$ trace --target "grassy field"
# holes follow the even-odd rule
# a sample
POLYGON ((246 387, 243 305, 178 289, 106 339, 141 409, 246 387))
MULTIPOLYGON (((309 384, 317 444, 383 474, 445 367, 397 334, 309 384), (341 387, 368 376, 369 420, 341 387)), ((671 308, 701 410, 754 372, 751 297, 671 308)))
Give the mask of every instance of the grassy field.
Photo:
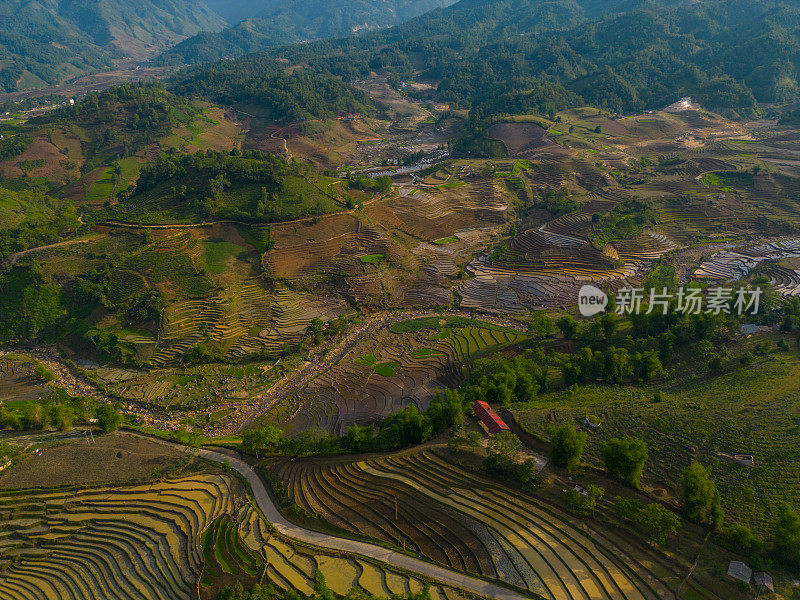
POLYGON ((719 376, 697 375, 671 382, 632 387, 593 385, 541 395, 536 401, 514 411, 517 421, 531 433, 546 439, 548 427, 554 423, 569 422, 579 425, 587 414, 600 416, 603 425, 590 433, 587 458, 599 465, 599 449, 604 440, 621 435, 633 435, 646 440, 650 449, 645 481, 651 484, 666 484, 673 495, 677 494, 680 473, 694 458, 714 467, 712 476, 719 490, 728 521, 744 523, 766 536, 775 519, 778 506, 785 501, 800 502, 800 458, 792 449, 800 429, 800 355, 789 351, 773 353, 749 367, 740 367, 719 376), (722 454, 752 454, 755 458, 755 467, 742 466, 726 459, 722 454), (660 390, 660 399, 654 395, 660 390))
POLYGON ((85 198, 86 202, 95 203, 110 200, 115 186, 115 177, 112 171, 111 167, 105 167, 88 189, 85 198))
POLYGON ((223 273, 229 265, 231 260, 243 252, 242 247, 225 240, 217 239, 202 240, 203 251, 204 249, 203 258, 205 267, 208 272, 216 274, 223 273))

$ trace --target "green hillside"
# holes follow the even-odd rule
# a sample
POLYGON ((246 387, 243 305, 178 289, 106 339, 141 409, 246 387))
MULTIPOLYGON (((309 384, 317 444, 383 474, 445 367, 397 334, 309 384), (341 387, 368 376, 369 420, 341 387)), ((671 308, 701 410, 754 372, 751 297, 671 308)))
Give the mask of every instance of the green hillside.
POLYGON ((188 101, 169 92, 159 83, 143 83, 118 86, 105 91, 87 95, 84 100, 72 106, 66 106, 31 121, 34 126, 58 126, 70 128, 79 127, 84 137, 81 146, 82 153, 89 158, 91 165, 100 164, 112 158, 129 156, 168 132, 174 126, 191 122, 198 112, 188 101))
POLYGON ((338 180, 319 177, 308 167, 294 163, 277 156, 256 151, 234 152, 210 152, 172 157, 162 155, 154 162, 143 167, 135 190, 119 204, 102 210, 96 214, 96 220, 120 220, 143 223, 177 223, 224 219, 274 222, 324 214, 342 209, 347 203, 331 185, 338 180))

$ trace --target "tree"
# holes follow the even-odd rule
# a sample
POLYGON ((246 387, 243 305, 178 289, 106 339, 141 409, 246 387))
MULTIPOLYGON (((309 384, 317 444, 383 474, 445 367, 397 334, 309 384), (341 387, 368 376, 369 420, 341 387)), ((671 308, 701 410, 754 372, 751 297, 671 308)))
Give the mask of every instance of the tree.
POLYGON ((572 339, 577 331, 578 327, 578 322, 570 316, 563 316, 556 321, 556 326, 561 332, 565 339, 572 339))
POLYGON ((696 523, 705 523, 716 529, 721 525, 723 516, 716 488, 710 477, 710 470, 694 460, 683 472, 682 477, 683 501, 684 509, 688 518, 696 523))
POLYGON ((242 449, 246 452, 254 454, 258 457, 259 453, 264 453, 275 449, 283 437, 283 431, 275 425, 271 423, 263 427, 251 429, 246 429, 242 434, 242 449))
POLYGON ((553 430, 551 440, 550 459, 558 467, 567 469, 571 473, 575 472, 579 467, 581 457, 586 445, 588 437, 586 433, 577 431, 573 425, 569 424, 565 424, 553 430))
POLYGON ((616 312, 608 312, 603 314, 600 320, 606 338, 610 338, 616 333, 619 322, 619 317, 616 312))
POLYGON ((122 422, 122 417, 119 411, 120 406, 119 403, 103 403, 97 409, 95 415, 99 425, 103 434, 110 434, 118 429, 122 422))
POLYGON ((795 568, 800 567, 800 515, 788 504, 785 503, 780 506, 778 519, 775 525, 773 535, 773 541, 776 555, 782 562, 795 568))
POLYGON ((629 359, 628 351, 624 348, 612 348, 607 349, 604 355, 605 364, 603 370, 603 377, 606 382, 611 383, 622 383, 628 376, 632 374, 632 366, 629 359))
POLYGON ((367 451, 371 446, 374 435, 374 430, 373 426, 361 427, 355 424, 347 428, 343 441, 344 445, 349 452, 356 453, 362 453, 367 451))
POLYGON ((634 369, 638 377, 644 381, 648 381, 660 375, 665 371, 657 353, 651 350, 636 355, 634 369))
POLYGON ((637 518, 637 523, 642 531, 646 539, 658 545, 664 544, 668 537, 676 535, 681 523, 680 522, 680 517, 660 504, 656 503, 649 503, 639 511, 637 518))
POLYGON ((72 425, 75 415, 71 406, 63 402, 55 402, 46 408, 48 408, 51 423, 60 430, 63 431, 69 430, 72 425))
POLYGON ((462 428, 465 422, 464 403, 464 396, 457 390, 446 389, 436 393, 429 406, 427 413, 431 420, 435 431, 439 432, 443 431, 452 426, 456 429, 462 428))
POLYGON ((725 548, 731 551, 746 555, 751 555, 761 550, 763 546, 763 541, 756 536, 752 532, 747 526, 740 524, 734 524, 721 530, 717 537, 720 544, 725 548))
POLYGON ((544 338, 552 333, 554 326, 553 320, 543 311, 537 311, 532 317, 528 326, 528 330, 535 338, 544 338))
POLYGON ((42 403, 40 402, 32 402, 25 409, 23 421, 24 427, 26 429, 47 429, 50 425, 49 416, 42 403))
POLYGON ((658 545, 663 544, 669 536, 676 534, 680 526, 680 517, 660 504, 656 503, 645 504, 641 500, 634 498, 625 498, 618 496, 615 501, 615 506, 618 517, 624 521, 631 522, 646 540, 658 545))
POLYGON ((613 438, 603 445, 602 456, 607 471, 610 475, 621 479, 633 487, 638 489, 646 460, 648 456, 647 444, 643 440, 627 436, 619 438, 613 438))
POLYGON ((9 428, 13 430, 18 430, 22 428, 22 421, 16 410, 4 407, 0 407, 0 429, 4 429, 9 428))
POLYGON ((62 304, 62 292, 61 287, 55 284, 29 286, 25 289, 20 304, 22 311, 22 322, 27 338, 31 340, 38 340, 41 332, 51 327, 61 320, 67 314, 62 304))

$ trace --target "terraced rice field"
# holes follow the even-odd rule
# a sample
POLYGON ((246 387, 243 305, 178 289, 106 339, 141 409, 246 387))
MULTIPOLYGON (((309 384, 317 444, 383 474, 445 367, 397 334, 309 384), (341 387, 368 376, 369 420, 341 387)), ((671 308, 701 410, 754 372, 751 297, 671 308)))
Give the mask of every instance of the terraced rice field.
POLYGON ((302 337, 311 321, 316 318, 328 320, 344 312, 345 304, 339 301, 291 291, 280 287, 274 290, 267 290, 254 280, 249 280, 240 286, 232 286, 217 295, 202 299, 185 301, 172 305, 165 311, 157 348, 150 361, 153 366, 164 365, 179 358, 200 342, 211 341, 218 345, 229 358, 238 358, 260 351, 280 351, 286 342, 295 343, 302 337))
MULTIPOLYGON (((114 380, 106 380, 121 397, 171 408, 195 407, 200 408, 216 404, 225 400, 236 402, 263 392, 272 382, 264 373, 273 363, 265 362, 241 366, 222 364, 208 364, 182 368, 161 368, 139 373, 135 376, 114 380)), ((98 374, 104 374, 98 368, 98 374)))
POLYGON ((355 465, 366 474, 404 485, 438 505, 461 513, 486 528, 495 542, 505 552, 506 566, 513 568, 500 576, 510 583, 523 583, 529 590, 546 598, 570 600, 579 598, 617 599, 674 598, 666 582, 656 573, 650 556, 644 557, 641 550, 628 547, 627 543, 608 532, 577 525, 572 518, 551 506, 487 482, 476 482, 474 476, 455 467, 431 451, 360 462, 355 465))
MULTIPOLYGON (((257 553, 263 560, 259 576, 281 588, 307 594, 313 593, 316 570, 320 571, 325 578, 327 586, 337 594, 346 595, 353 587, 360 587, 372 594, 381 597, 421 590, 426 584, 430 584, 430 592, 433 600, 468 600, 468 596, 451 587, 424 581, 417 577, 362 557, 347 557, 340 554, 296 542, 272 531, 251 504, 247 503, 240 508, 236 516, 239 537, 248 548, 240 550, 239 555, 247 551, 257 553)), ((238 558, 239 565, 248 562, 238 558)))
POLYGON ((267 468, 284 483, 294 502, 310 513, 321 515, 341 528, 413 550, 449 568, 500 580, 548 599, 657 599, 675 598, 669 587, 680 576, 670 571, 656 555, 630 545, 609 531, 579 521, 547 503, 480 479, 452 465, 432 450, 358 462, 342 459, 269 460, 267 468))
POLYGON ((485 528, 446 507, 428 502, 413 489, 403 483, 385 480, 365 472, 362 468, 348 460, 290 460, 275 458, 268 463, 268 470, 284 483, 290 496, 296 504, 310 513, 322 515, 329 521, 342 528, 416 551, 444 566, 494 578, 498 572, 508 572, 502 548, 491 540, 485 528))
POLYGON ((287 432, 297 432, 310 428, 320 428, 336 434, 353 423, 365 424, 388 415, 411 403, 422 409, 426 408, 436 389, 458 385, 464 376, 463 365, 481 354, 498 350, 526 339, 523 334, 475 322, 475 324, 450 327, 433 324, 421 330, 394 334, 386 327, 372 338, 363 341, 346 356, 267 414, 266 420, 277 422, 287 432))
POLYGON ((746 246, 717 252, 701 264, 693 273, 694 278, 724 281, 737 280, 747 276, 760 265, 764 265, 763 273, 770 278, 771 283, 778 292, 786 296, 795 296, 800 294, 800 276, 794 269, 786 269, 774 264, 780 260, 800 257, 800 239, 786 239, 752 246, 746 246))
POLYGON ((505 224, 509 203, 498 181, 488 178, 470 182, 468 185, 452 189, 438 189, 427 187, 420 189, 408 187, 400 188, 398 196, 389 203, 386 208, 376 207, 366 211, 369 215, 382 220, 387 213, 392 215, 391 222, 392 227, 414 238, 431 241, 446 238, 461 230, 477 229, 505 224))
MULTIPOLYGON (((205 564, 199 584, 200 591, 209 593, 200 596, 214 597, 219 590, 227 582, 239 581, 250 585, 257 582, 262 572, 264 561, 260 553, 250 548, 243 542, 239 533, 240 523, 229 515, 219 517, 202 534, 202 545, 205 564)), ((252 510, 242 516, 248 519, 241 524, 250 526, 250 517, 255 514, 252 510)))
POLYGON ((606 289, 615 289, 639 280, 647 273, 653 261, 676 248, 677 244, 663 233, 649 230, 635 238, 618 242, 601 251, 591 244, 588 236, 591 216, 594 211, 606 209, 613 204, 604 200, 589 203, 576 212, 559 217, 536 228, 528 229, 515 237, 508 248, 501 255, 486 254, 472 261, 466 269, 475 277, 460 284, 455 288, 461 299, 460 307, 502 313, 520 313, 539 308, 551 308, 575 304, 580 286, 590 283, 606 289))
POLYGON ((204 564, 200 534, 220 515, 234 513, 233 480, 226 476, 202 475, 129 487, 92 489, 7 492, 0 494, 0 512, 3 516, 0 539, 0 593, 3 597, 37 600, 104 598, 121 600, 142 599, 187 600, 194 597, 194 585, 204 564))
POLYGON ((314 588, 315 574, 317 570, 324 576, 327 586, 337 594, 345 595, 354 588, 359 587, 378 597, 386 597, 411 591, 419 592, 428 584, 432 600, 467 600, 468 596, 451 587, 427 582, 417 577, 379 564, 363 558, 346 557, 313 547, 302 545, 278 535, 266 536, 259 531, 254 530, 243 539, 252 548, 258 546, 266 560, 265 578, 280 588, 310 595, 314 588))

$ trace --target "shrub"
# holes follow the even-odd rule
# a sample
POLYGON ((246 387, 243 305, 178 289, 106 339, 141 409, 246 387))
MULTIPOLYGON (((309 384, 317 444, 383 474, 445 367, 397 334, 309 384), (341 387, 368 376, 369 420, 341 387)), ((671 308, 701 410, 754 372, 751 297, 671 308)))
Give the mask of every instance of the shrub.
POLYGON ((644 503, 637 499, 628 499, 617 497, 615 503, 617 514, 620 519, 631 524, 646 540, 657 545, 661 545, 671 536, 676 535, 680 525, 680 519, 676 514, 657 503, 644 503))
POLYGON ((683 501, 684 508, 689 519, 698 523, 706 523, 716 530, 721 525, 724 516, 720 505, 720 501, 715 485, 710 477, 710 470, 694 460, 683 472, 682 477, 683 501))
POLYGON ((99 425, 103 433, 106 434, 112 433, 118 429, 122 422, 122 417, 119 411, 119 403, 104 403, 99 406, 96 411, 96 416, 99 425))
POLYGON ((590 483, 586 488, 586 493, 585 495, 574 489, 569 489, 564 492, 565 500, 569 508, 576 513, 584 516, 595 510, 597 503, 604 497, 605 489, 590 483))
POLYGON ((800 516, 789 504, 783 504, 779 511, 779 516, 774 528, 773 537, 773 542, 776 556, 784 563, 792 567, 796 568, 800 567, 800 516))
POLYGON ((763 541, 754 534, 747 526, 740 524, 734 524, 729 527, 723 528, 717 536, 717 540, 720 545, 730 551, 745 555, 751 555, 760 551, 763 547, 763 541))
POLYGON ((283 436, 283 431, 273 424, 269 424, 263 427, 251 429, 246 429, 242 434, 242 450, 248 453, 257 455, 276 449, 283 436))

